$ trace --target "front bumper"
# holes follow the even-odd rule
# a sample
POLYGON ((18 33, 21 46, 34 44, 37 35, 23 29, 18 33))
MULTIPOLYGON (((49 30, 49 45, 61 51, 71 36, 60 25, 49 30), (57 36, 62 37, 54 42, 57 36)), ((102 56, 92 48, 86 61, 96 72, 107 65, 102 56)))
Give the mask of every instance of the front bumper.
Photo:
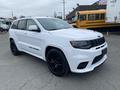
POLYGON ((103 49, 104 51, 107 47, 107 43, 104 43, 103 45, 93 48, 89 50, 84 50, 76 49, 72 49, 71 53, 70 51, 69 54, 68 53, 67 58, 71 71, 75 73, 84 73, 92 71, 97 67, 103 63, 104 63, 107 58, 107 53, 104 53, 103 55, 103 49), (85 68, 79 69, 78 67, 81 63, 85 63, 83 62, 87 62, 87 66, 86 64, 85 68), (94 62, 95 59, 98 59, 98 58, 95 57, 99 57, 100 56, 102 57, 100 58, 99 59, 101 59, 94 62), (101 48, 97 49, 96 48, 100 47, 101 48))

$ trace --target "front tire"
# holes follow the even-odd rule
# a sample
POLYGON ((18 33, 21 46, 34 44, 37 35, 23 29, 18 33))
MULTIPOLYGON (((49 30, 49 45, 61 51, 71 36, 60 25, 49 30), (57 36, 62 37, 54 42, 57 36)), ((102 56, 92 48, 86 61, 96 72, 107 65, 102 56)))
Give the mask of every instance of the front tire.
POLYGON ((10 48, 13 55, 16 56, 20 55, 21 53, 18 49, 14 41, 12 40, 10 40, 10 48))
POLYGON ((47 58, 47 62, 49 70, 55 75, 57 76, 61 76, 59 77, 69 74, 70 71, 68 63, 63 53, 59 50, 55 49, 52 49, 48 51, 46 58, 47 58))

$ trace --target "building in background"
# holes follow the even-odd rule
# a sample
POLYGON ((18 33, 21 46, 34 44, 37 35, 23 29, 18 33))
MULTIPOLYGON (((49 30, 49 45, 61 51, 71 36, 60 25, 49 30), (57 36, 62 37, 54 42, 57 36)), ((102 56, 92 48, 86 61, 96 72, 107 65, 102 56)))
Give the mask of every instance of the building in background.
POLYGON ((98 5, 106 5, 107 4, 107 0, 100 0, 96 2, 93 4, 96 5, 94 4, 98 5))
POLYGON ((67 21, 75 27, 78 28, 87 28, 91 29, 96 28, 113 27, 120 26, 120 24, 112 23, 107 23, 106 20, 106 9, 107 5, 106 4, 106 0, 100 0, 100 1, 93 3, 95 4, 89 5, 81 5, 77 4, 77 7, 73 9, 73 11, 69 13, 66 17, 67 21))
POLYGON ((66 17, 67 20, 70 21, 74 20, 76 13, 76 12, 81 11, 86 11, 95 10, 106 9, 106 5, 99 5, 97 4, 96 6, 95 2, 93 5, 81 5, 77 4, 77 8, 74 8, 73 11, 69 13, 66 17))
POLYGON ((107 5, 107 17, 106 15, 107 19, 106 22, 107 22, 114 23, 112 22, 116 23, 120 23, 120 0, 108 0, 107 5))

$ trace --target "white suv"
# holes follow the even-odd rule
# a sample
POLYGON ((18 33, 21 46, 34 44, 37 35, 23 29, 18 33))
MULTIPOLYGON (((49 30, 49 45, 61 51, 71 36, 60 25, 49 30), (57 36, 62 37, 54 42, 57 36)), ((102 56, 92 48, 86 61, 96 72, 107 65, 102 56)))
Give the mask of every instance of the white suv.
POLYGON ((57 76, 62 76, 69 73, 70 71, 76 73, 82 73, 89 72, 93 70, 98 66, 102 64, 107 58, 107 44, 102 34, 94 31, 82 29, 78 29, 74 28, 71 26, 66 22, 60 19, 51 18, 47 17, 31 17, 29 18, 20 19, 15 21, 14 21, 10 28, 9 33, 10 43, 10 47, 13 54, 14 55, 18 55, 21 53, 19 52, 24 52, 30 54, 43 60, 47 62, 49 68, 52 73, 57 76))

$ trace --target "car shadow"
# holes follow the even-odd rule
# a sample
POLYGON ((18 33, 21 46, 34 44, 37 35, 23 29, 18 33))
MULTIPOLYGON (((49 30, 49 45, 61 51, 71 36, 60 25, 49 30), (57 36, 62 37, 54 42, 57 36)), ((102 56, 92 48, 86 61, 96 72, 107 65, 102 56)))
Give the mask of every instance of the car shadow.
POLYGON ((72 73, 68 76, 72 78, 72 77, 75 78, 88 79, 88 78, 100 76, 100 74, 104 74, 104 72, 107 72, 109 68, 109 66, 106 61, 105 63, 98 67, 93 70, 93 71, 85 73, 72 73))
MULTIPOLYGON (((107 62, 106 62, 100 66, 96 68, 94 69, 96 70, 86 73, 81 73, 83 74, 75 73, 70 73, 69 75, 62 77, 58 77, 57 78, 60 79, 58 78, 67 79, 65 80, 70 79, 78 79, 82 80, 86 79, 90 79, 94 77, 100 76, 101 75, 105 73, 103 72, 109 71, 109 64, 108 66, 107 62)), ((48 68, 47 65, 47 63, 41 59, 38 58, 30 55, 26 53, 21 53, 23 54, 17 57, 21 58, 22 57, 23 58, 27 61, 25 62, 32 64, 31 66, 33 66, 30 68, 34 68, 35 64, 39 70, 36 70, 42 72, 40 71, 44 72, 43 71, 50 75, 56 78, 56 77, 56 76, 55 76, 52 74, 51 73, 48 68)))

